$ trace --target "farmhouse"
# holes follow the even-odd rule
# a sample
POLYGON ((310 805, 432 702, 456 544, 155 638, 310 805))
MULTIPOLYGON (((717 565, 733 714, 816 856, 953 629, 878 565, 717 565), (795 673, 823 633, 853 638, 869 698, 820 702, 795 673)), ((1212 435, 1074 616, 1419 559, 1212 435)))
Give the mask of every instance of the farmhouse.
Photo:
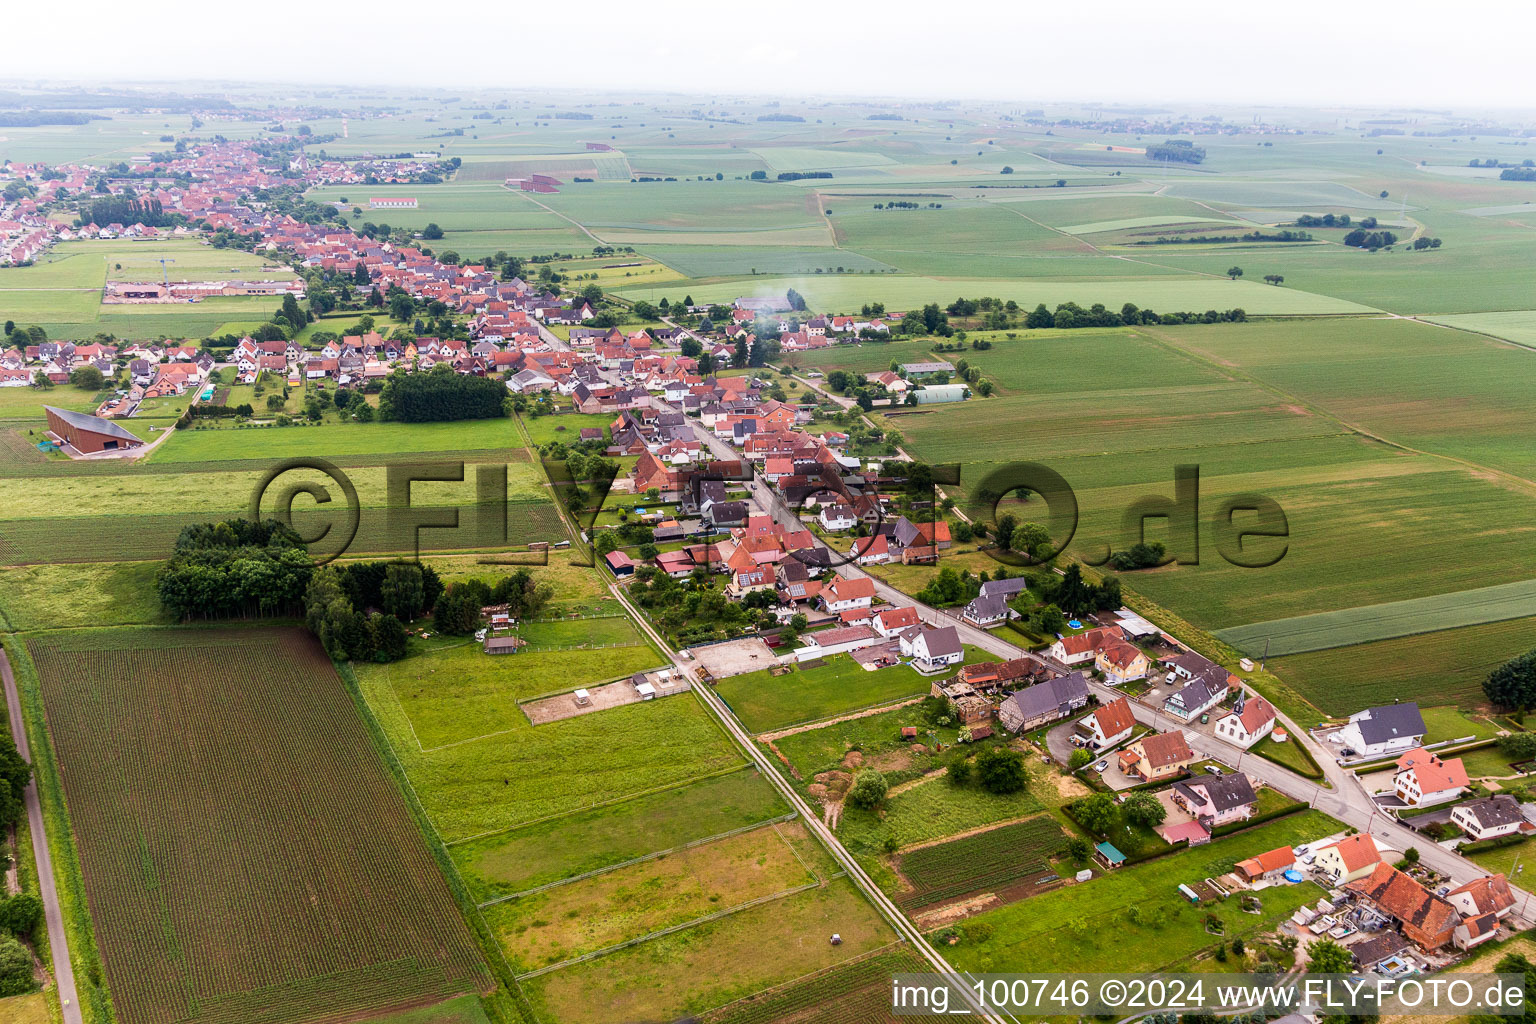
POLYGON ((1459 915, 1451 904, 1431 894, 1407 875, 1386 863, 1379 863, 1369 875, 1348 883, 1346 889, 1357 894, 1362 905, 1386 921, 1395 923, 1407 939, 1426 951, 1436 950, 1452 942, 1459 915))
POLYGON ((1137 740, 1119 753, 1119 766, 1122 773, 1148 781, 1153 781, 1168 778, 1183 772, 1195 758, 1182 732, 1175 731, 1150 735, 1137 740))
POLYGON ((1365 758, 1373 758, 1408 750, 1420 745, 1427 731, 1417 702, 1405 702, 1365 709, 1350 716, 1349 722, 1335 733, 1334 741, 1342 743, 1346 750, 1365 758))
POLYGON ((141 447, 145 442, 109 419, 45 406, 49 434, 78 453, 89 454, 107 451, 119 451, 141 447))
POLYGON ((1500 873, 1475 879, 1449 892, 1445 900, 1464 915, 1470 917, 1491 914, 1498 918, 1504 918, 1513 910, 1515 903, 1507 878, 1504 874, 1500 873))
POLYGON ((1045 681, 1015 692, 999 707, 999 718, 1004 726, 1015 732, 1021 732, 1068 717, 1075 711, 1087 705, 1089 694, 1087 679, 1080 671, 1045 681))
POLYGON ((1382 859, 1373 837, 1368 833, 1358 833, 1317 850, 1315 854, 1314 871, 1336 886, 1357 880, 1370 873, 1382 859))
POLYGON ((1100 648, 1113 641, 1119 641, 1124 637, 1116 627, 1098 627, 1074 636, 1063 637, 1051 645, 1046 651, 1049 656, 1069 666, 1093 661, 1100 648))

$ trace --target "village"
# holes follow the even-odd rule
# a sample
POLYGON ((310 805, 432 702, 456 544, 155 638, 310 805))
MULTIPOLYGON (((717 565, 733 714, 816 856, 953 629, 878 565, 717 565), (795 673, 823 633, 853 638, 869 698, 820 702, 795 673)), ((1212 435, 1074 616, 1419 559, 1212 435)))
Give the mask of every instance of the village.
MULTIPOLYGON (((654 321, 588 326, 615 308, 572 288, 529 280, 488 263, 446 263, 423 249, 272 211, 250 194, 292 182, 353 184, 384 179, 349 165, 293 160, 279 171, 247 144, 218 143, 154 166, 164 174, 138 195, 201 225, 173 233, 248 237, 265 257, 378 297, 378 323, 313 344, 252 332, 223 347, 186 339, 140 342, 10 339, 0 355, 0 387, 62 388, 90 369, 114 393, 89 414, 46 406, 46 442, 72 458, 138 456, 152 443, 133 426, 145 402, 216 403, 228 387, 376 395, 394 374, 452 373, 502 381, 508 411, 539 428, 541 455, 556 463, 578 454, 591 473, 570 483, 604 485, 597 507, 570 506, 615 596, 673 660, 666 668, 557 698, 538 713, 550 720, 698 689, 730 717, 729 679, 756 673, 868 673, 880 680, 916 672, 956 727, 953 744, 1007 748, 1084 791, 1061 812, 1091 844, 1091 858, 1050 884, 1084 885, 1185 849, 1222 846, 1248 829, 1313 808, 1341 826, 1334 835, 1234 858, 1225 871, 1179 880, 1177 894, 1195 906, 1264 899, 1266 890, 1304 885, 1309 897, 1276 928, 1303 949, 1321 940, 1343 945, 1356 969, 1394 975, 1443 969, 1483 944, 1531 927, 1529 895, 1455 851, 1536 832, 1536 806, 1474 780, 1458 755, 1464 737, 1433 734, 1411 701, 1363 708, 1326 724, 1289 721, 1250 681, 1255 663, 1220 664, 1119 601, 1073 617, 1034 644, 1010 626, 1047 604, 1031 593, 1050 566, 1011 573, 1001 560, 959 602, 924 602, 880 574, 889 567, 942 567, 973 525, 919 465, 862 418, 871 408, 969 401, 974 395, 955 365, 937 356, 862 375, 858 402, 818 373, 773 365, 785 355, 882 342, 904 315, 817 315, 786 294, 686 306, 654 321), (382 306, 397 293, 449 331, 390 330, 382 306)), ((0 229, 12 264, 38 259, 54 241, 157 237, 158 229, 137 223, 65 227, 40 212, 54 196, 88 187, 101 169, 10 167, 37 192, 0 210, 0 229)), ((170 284, 107 282, 104 303, 193 303, 218 294, 304 299, 304 278, 170 284)), ((492 621, 480 641, 486 654, 519 654, 511 623, 492 621)), ((239 418, 253 425, 287 424, 257 408, 239 418)), ((415 161, 397 176, 411 182, 437 165, 415 161)), ((902 724, 896 740, 919 744, 922 726, 902 724)), ((395 196, 371 201, 379 210, 415 202, 395 196)), ((823 788, 829 812, 844 794, 823 788)), ((767 741, 741 731, 752 750, 767 741)))

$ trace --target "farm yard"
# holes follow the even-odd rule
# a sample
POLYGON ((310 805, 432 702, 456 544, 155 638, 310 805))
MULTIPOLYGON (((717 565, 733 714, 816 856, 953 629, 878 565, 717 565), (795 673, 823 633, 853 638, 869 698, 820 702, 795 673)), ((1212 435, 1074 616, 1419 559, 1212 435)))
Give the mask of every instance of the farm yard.
POLYGON ((481 958, 396 786, 379 764, 350 698, 314 639, 292 630, 261 628, 195 628, 43 634, 27 643, 35 662, 108 982, 119 1018, 127 1022, 339 1020, 492 987, 481 958))

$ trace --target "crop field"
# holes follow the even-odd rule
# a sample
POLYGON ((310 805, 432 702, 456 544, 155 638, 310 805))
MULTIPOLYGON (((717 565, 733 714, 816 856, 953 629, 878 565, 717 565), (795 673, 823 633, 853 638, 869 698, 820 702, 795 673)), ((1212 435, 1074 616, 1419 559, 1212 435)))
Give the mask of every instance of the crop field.
POLYGON ((745 769, 548 820, 452 847, 451 855, 477 902, 508 895, 775 819, 788 812, 788 806, 754 768, 745 769))
POLYGON ((1216 636, 1250 655, 1261 655, 1266 649, 1275 657, 1398 638, 1434 631, 1528 617, 1536 615, 1536 581, 1527 581, 1377 605, 1369 605, 1219 630, 1216 636))
POLYGON ((996 795, 977 789, 969 789, 960 794, 943 778, 933 778, 886 800, 883 815, 846 806, 836 830, 849 849, 865 855, 874 855, 887 849, 887 840, 893 840, 901 847, 937 839, 995 823, 1022 818, 1044 808, 1042 802, 1028 789, 1010 795, 996 795))
POLYGON ((1160 194, 1171 197, 1197 200, 1233 206, 1293 208, 1304 210, 1333 209, 1373 211, 1398 209, 1399 204, 1335 182, 1317 180, 1290 182, 1183 181, 1171 183, 1160 194))
POLYGON ((1292 845, 1328 835, 1340 826, 1321 813, 1311 811, 1274 821, 1216 842, 1120 869, 1083 884, 1064 887, 970 918, 966 927, 975 932, 985 927, 986 939, 964 940, 946 950, 946 957, 958 970, 976 972, 1010 971, 1147 972, 1179 964, 1219 940, 1205 932, 1204 917, 1211 912, 1223 919, 1226 939, 1251 936, 1275 926, 1302 905, 1314 901, 1323 891, 1311 883, 1272 887, 1262 892, 1263 911, 1257 916, 1245 914, 1233 900, 1195 909, 1177 892, 1178 883, 1225 874, 1237 860, 1283 845, 1292 845), (1062 921, 1084 922, 1079 928, 1061 928, 1062 921))
POLYGON ((912 892, 902 894, 899 900, 904 909, 911 910, 982 890, 1010 884, 1032 876, 1056 876, 1049 863, 1063 846, 1066 838, 1059 824, 1050 815, 1040 815, 1015 824, 993 829, 971 836, 910 851, 900 857, 900 871, 915 887, 912 892))
POLYGON ((813 721, 855 709, 928 693, 929 681, 907 665, 870 672, 846 655, 828 659, 822 666, 808 670, 796 667, 788 673, 776 676, 765 670, 727 678, 716 683, 716 690, 750 731, 763 732, 802 722, 813 721))
POLYGON ((163 623, 169 621, 155 594, 154 584, 157 562, 131 562, 39 564, 0 568, 0 626, 17 631, 163 623))
MULTIPOLYGON (((1224 277, 1149 276, 1119 280, 1058 278, 1024 279, 937 278, 879 274, 796 277, 758 277, 719 283, 688 281, 665 285, 664 294, 687 292, 700 302, 725 302, 741 295, 775 295, 794 287, 814 310, 831 313, 854 313, 865 303, 880 301, 889 309, 910 309, 931 302, 948 303, 958 296, 986 295, 1015 300, 1028 309, 1043 301, 1051 307, 1070 300, 1086 307, 1098 302, 1117 309, 1126 302, 1161 310, 1194 310, 1244 308, 1251 315, 1354 313, 1371 311, 1365 305, 1287 287, 1277 288, 1254 281, 1229 281, 1224 277)), ((615 289, 629 298, 649 298, 646 285, 615 289)), ((876 258, 885 259, 891 250, 870 250, 876 258)))
POLYGON ((1413 697, 1430 704, 1449 700, 1466 709, 1485 703, 1481 685, 1491 670, 1507 660, 1536 647, 1536 618, 1523 618, 1275 658, 1269 668, 1320 709, 1330 715, 1347 714, 1374 703, 1413 697))
POLYGON ((669 1020, 721 1006, 888 946, 897 937, 847 879, 832 879, 825 885, 733 913, 599 958, 523 981, 522 986, 540 1017, 564 1024, 607 1024, 615 1020, 669 1020), (836 932, 843 942, 835 947, 826 940, 836 932))
POLYGON ((397 788, 383 769, 350 698, 314 639, 283 628, 142 630, 51 634, 31 640, 97 935, 118 1017, 125 1022, 215 1021, 219 1022, 336 1021, 491 987, 478 952, 397 788))
POLYGON ((1509 311, 1437 316, 1426 318, 1435 323, 1464 330, 1498 337, 1527 347, 1536 348, 1536 310, 1515 310, 1509 311))
POLYGON ((772 824, 670 854, 492 905, 481 910, 490 929, 502 945, 514 970, 521 973, 555 965, 757 900, 772 899, 818 881, 772 824))
POLYGON ((646 245, 642 248, 647 255, 673 268, 686 278, 698 278, 747 275, 755 273, 771 275, 809 275, 844 271, 854 273, 884 273, 895 269, 882 261, 850 250, 830 247, 786 247, 646 245))

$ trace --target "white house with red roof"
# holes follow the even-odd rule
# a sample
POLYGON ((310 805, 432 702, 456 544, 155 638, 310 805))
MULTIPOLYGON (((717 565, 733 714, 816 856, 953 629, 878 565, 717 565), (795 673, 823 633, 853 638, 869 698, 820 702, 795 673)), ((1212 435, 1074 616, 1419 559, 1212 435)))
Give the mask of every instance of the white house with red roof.
POLYGON ((1217 736, 1245 748, 1251 747, 1273 730, 1277 719, 1277 714, 1273 705, 1261 696, 1253 696, 1242 700, 1241 706, 1228 711, 1216 719, 1215 730, 1217 736))

